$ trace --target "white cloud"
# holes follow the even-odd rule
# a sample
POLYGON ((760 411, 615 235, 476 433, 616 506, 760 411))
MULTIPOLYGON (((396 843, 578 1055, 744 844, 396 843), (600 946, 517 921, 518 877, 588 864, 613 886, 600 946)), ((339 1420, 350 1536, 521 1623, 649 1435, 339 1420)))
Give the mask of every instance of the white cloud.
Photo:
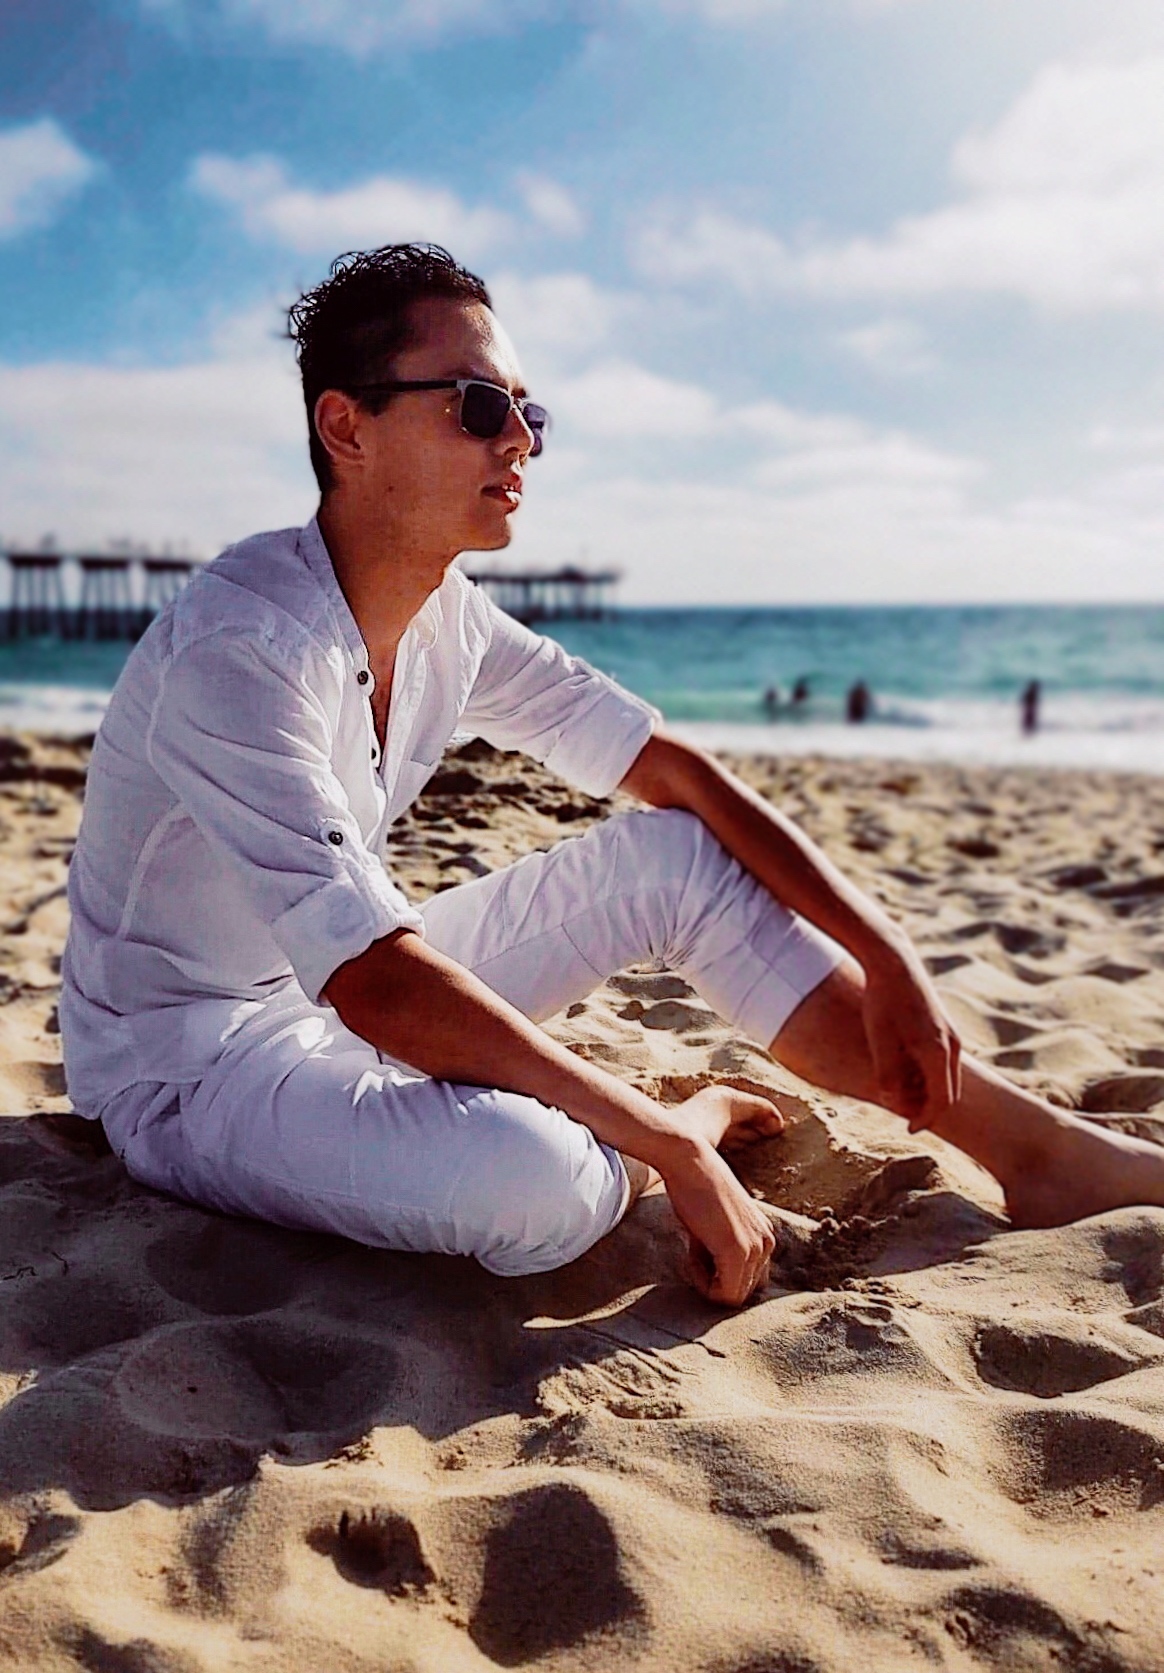
POLYGON ((1105 423, 1095 425, 1088 434, 1086 439, 1089 447, 1102 454, 1120 453, 1135 456, 1147 453, 1164 460, 1164 425, 1148 425, 1138 426, 1105 423))
POLYGON ((836 340, 844 351, 878 374, 890 377, 910 377, 922 375, 937 368, 940 362, 930 346, 926 333, 913 321, 898 317, 884 317, 839 333, 836 340))
POLYGON ((841 413, 803 411, 769 399, 737 407, 720 401, 707 389, 658 376, 630 361, 607 359, 547 392, 560 426, 544 459, 532 473, 515 554, 546 563, 573 561, 584 547, 591 561, 622 566, 626 602, 910 602, 1161 597, 1158 552, 1164 539, 1164 469, 1149 454, 1147 428, 1109 453, 1097 454, 1098 471, 1078 472, 1068 490, 1004 497, 985 462, 935 446, 924 438, 841 413))
POLYGON ((576 238, 585 230, 585 217, 569 192, 557 182, 539 175, 524 173, 518 177, 518 187, 529 214, 549 232, 563 238, 576 238))
POLYGON ((873 444, 860 456, 837 462, 802 455, 787 472, 745 482, 704 473, 661 480, 639 471, 573 468, 545 481, 531 480, 517 552, 543 563, 569 562, 585 547, 591 561, 619 565, 626 575, 621 595, 626 602, 754 603, 1024 601, 1071 599, 1140 600, 1161 596, 1158 554, 1164 534, 1164 481, 1134 502, 1095 490, 1041 502, 1031 499, 992 509, 977 501, 973 463, 933 460, 933 468, 901 451, 896 460, 873 444))
POLYGON ((710 435, 717 423, 717 402, 709 392, 695 385, 659 376, 628 361, 608 360, 575 377, 559 380, 553 391, 555 413, 583 435, 621 444, 628 441, 693 439, 710 435))
POLYGON ((837 488, 848 497, 870 495, 884 503, 887 498, 904 498, 911 507, 954 507, 964 488, 982 473, 980 465, 949 455, 902 433, 870 431, 843 445, 803 448, 764 462, 754 474, 759 483, 793 493, 837 488))
POLYGON ((185 542, 207 555, 254 529, 305 521, 315 501, 307 458, 305 418, 289 347, 272 342, 270 316, 224 323, 207 358, 170 367, 127 367, 54 362, 0 367, 0 495, 7 539, 35 540, 50 527, 66 548, 99 546, 110 537, 126 535, 152 543, 185 542))
POLYGON ((503 8, 488 0, 209 0, 142 0, 143 8, 182 33, 246 29, 258 29, 274 42, 287 45, 316 44, 333 47, 360 59, 391 46, 432 45, 452 34, 505 32, 546 12, 550 0, 508 0, 503 8))
MULTIPOLYGON (((1126 436, 1104 431, 1095 476, 1065 493, 1030 495, 992 509, 985 499, 991 483, 979 463, 844 413, 811 413, 768 401, 731 407, 700 386, 664 379, 631 362, 608 359, 560 386, 561 430, 531 474, 515 555, 564 563, 586 545, 592 560, 623 565, 627 602, 1012 599, 1161 596, 1158 553, 1164 540, 1164 473, 1151 453, 1151 426, 1126 436)), ((257 314, 223 322, 203 360, 165 368, 46 363, 0 369, 0 494, 8 537, 35 541, 50 526, 66 549, 97 545, 118 534, 153 543, 188 541, 207 555, 249 531, 306 520, 315 505, 299 391, 288 349, 271 340, 271 317, 257 314)))
POLYGON ((984 474, 980 463, 941 450, 903 432, 879 427, 843 413, 808 413, 768 399, 742 406, 725 404, 701 386, 662 377, 628 360, 607 359, 550 390, 559 428, 543 465, 533 472, 519 542, 542 561, 569 561, 583 545, 594 561, 613 562, 625 568, 627 601, 805 601, 844 598, 980 596, 976 574, 956 564, 972 545, 973 497, 984 474))
POLYGON ((45 118, 0 132, 0 239, 9 239, 52 222, 68 202, 95 174, 97 167, 93 159, 77 147, 53 118, 45 118))
POLYGON ((194 161, 190 180, 197 191, 235 212, 250 237, 269 239, 296 252, 333 254, 343 250, 409 240, 431 241, 447 246, 460 258, 471 260, 501 241, 512 228, 509 218, 493 208, 468 206, 447 189, 385 175, 374 176, 358 184, 329 192, 294 185, 277 159, 261 156, 242 160, 207 153, 194 161))
POLYGON ((602 347, 629 306, 626 300, 598 286, 589 276, 578 271, 528 277, 510 271, 490 280, 490 291, 497 313, 507 327, 524 362, 544 368, 554 368, 566 362, 573 364, 602 347))
POLYGON ((1164 54, 1129 63, 1056 64, 1044 68, 996 126, 961 140, 952 157, 952 174, 962 196, 930 213, 901 218, 884 236, 827 241, 814 234, 790 240, 715 212, 698 213, 682 228, 659 222, 639 242, 639 265, 654 279, 721 281, 752 294, 779 292, 829 298, 864 296, 898 299, 962 292, 1012 294, 1048 311, 1067 313, 1109 308, 1164 308, 1164 54))
MULTIPOLYGON (((616 460, 628 457, 628 444, 636 444, 635 461, 653 468, 651 475, 691 478, 693 464, 686 452, 678 463, 682 444, 699 444, 694 474, 797 493, 830 484, 847 489, 908 485, 913 491, 960 490, 982 475, 978 463, 947 453, 902 431, 880 427, 846 414, 802 411, 774 400, 725 405, 708 388, 657 374, 627 358, 607 357, 580 373, 558 377, 550 390, 563 444, 572 449, 582 444, 596 461, 606 448, 616 460)), ((600 466, 604 474, 612 468, 610 458, 600 466)))
MULTIPOLYGON (((761 23, 795 9, 819 11, 822 0, 638 0, 639 4, 662 10, 666 13, 695 15, 712 24, 727 25, 745 25, 761 23)), ((833 0, 830 10, 844 14, 875 15, 918 4, 921 0, 833 0)))

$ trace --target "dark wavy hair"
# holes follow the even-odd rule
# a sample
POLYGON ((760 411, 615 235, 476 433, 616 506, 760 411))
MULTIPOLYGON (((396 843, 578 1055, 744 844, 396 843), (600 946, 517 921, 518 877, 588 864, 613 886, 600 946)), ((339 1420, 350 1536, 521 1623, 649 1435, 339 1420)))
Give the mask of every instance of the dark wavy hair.
MULTIPOLYGON (((332 485, 331 461, 316 432, 314 406, 325 389, 336 389, 355 395, 358 384, 391 378, 394 358, 410 340, 410 307, 419 300, 433 297, 492 304, 484 282, 454 260, 448 251, 437 245, 404 243, 340 255, 331 265, 328 278, 304 293, 288 310, 288 336, 295 342, 307 414, 311 462, 322 494, 332 485)), ((391 397, 359 397, 373 411, 381 411, 391 397)))

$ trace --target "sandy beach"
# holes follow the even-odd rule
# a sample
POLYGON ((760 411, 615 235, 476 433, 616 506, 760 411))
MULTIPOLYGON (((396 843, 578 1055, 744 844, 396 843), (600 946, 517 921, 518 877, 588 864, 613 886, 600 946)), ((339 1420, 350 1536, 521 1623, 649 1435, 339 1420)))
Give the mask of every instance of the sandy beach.
MULTIPOLYGON (((746 1180, 779 1214, 782 1244, 771 1287, 738 1314, 711 1308, 680 1280, 681 1244, 665 1198, 646 1197, 613 1236, 572 1267, 538 1279, 497 1280, 465 1260, 396 1255, 215 1216, 135 1186, 92 1128, 68 1114, 55 1009, 67 912, 63 891, 84 788, 85 744, 0 738, 0 1668, 108 1673, 469 1673, 494 1667, 732 1673, 897 1673, 908 1668, 1150 1673, 1164 1667, 1164 1210, 1122 1210, 1055 1232, 1010 1232, 991 1180, 940 1142, 869 1106, 816 1094, 731 1030, 673 973, 628 971, 548 1025, 558 1038, 670 1102, 715 1079, 765 1090, 789 1125, 747 1160, 746 1180)), ((911 929, 971 1049, 1057 1101, 1164 1143, 1164 779, 879 762, 754 759, 736 764, 911 929)), ((608 810, 519 760, 473 744, 450 759, 394 836, 395 875, 416 898, 573 834, 608 810)))

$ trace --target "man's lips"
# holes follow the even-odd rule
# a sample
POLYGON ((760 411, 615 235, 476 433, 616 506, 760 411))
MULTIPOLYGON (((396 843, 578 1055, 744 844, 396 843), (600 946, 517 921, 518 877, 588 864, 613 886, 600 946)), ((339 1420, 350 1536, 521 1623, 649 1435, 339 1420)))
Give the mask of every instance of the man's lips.
POLYGON ((512 509, 516 509, 521 502, 522 488, 522 483, 519 480, 490 485, 483 489, 483 493, 488 497, 494 498, 512 509))

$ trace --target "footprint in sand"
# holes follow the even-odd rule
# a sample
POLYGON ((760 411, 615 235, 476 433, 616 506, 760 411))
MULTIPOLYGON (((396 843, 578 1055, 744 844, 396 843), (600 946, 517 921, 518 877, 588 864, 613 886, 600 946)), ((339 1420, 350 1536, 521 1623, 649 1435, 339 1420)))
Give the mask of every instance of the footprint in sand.
POLYGON ((1123 985, 1141 978, 1149 974, 1148 967, 1126 964, 1113 960, 1104 960, 1094 965, 1087 967, 1083 973, 1118 985, 1123 985))
POLYGON ((163 1298, 142 1289, 115 1272, 69 1272, 63 1257, 38 1257, 26 1281, 21 1267, 8 1274, 13 1281, 0 1328, 3 1351, 20 1363, 35 1364, 39 1370, 66 1365, 121 1342, 129 1341, 169 1321, 169 1313, 163 1298), (36 1276, 43 1266, 46 1276, 36 1276))
POLYGON ((1124 1322, 1134 1326, 1138 1329, 1164 1339, 1164 1301, 1156 1300, 1131 1309, 1123 1315, 1124 1322))
POLYGON ((313 1268, 336 1252, 329 1241, 251 1222, 207 1217, 204 1224, 194 1231, 187 1223, 151 1244, 144 1257, 149 1274, 168 1296, 211 1315, 240 1315, 262 1312, 284 1305, 302 1291, 313 1268))
POLYGON ((1011 967, 1011 974, 1024 983, 1031 986, 1043 986, 1058 979, 1054 972, 1039 969, 1029 966, 1022 965, 1018 960, 1012 960, 1011 967))
POLYGON ((1096 886, 1091 891, 1094 898, 1109 901, 1117 915, 1125 916, 1135 911, 1141 906, 1157 899, 1164 894, 1164 875, 1155 874, 1134 879, 1128 881, 1096 886))
POLYGON ((1102 865, 1084 863, 1058 867, 1045 874, 1047 880, 1057 889, 1063 890, 1078 889, 1090 889, 1105 883, 1108 877, 1107 870, 1102 865))
POLYGON ((1154 1353, 1132 1341, 1122 1343, 1097 1337, 1084 1321, 1071 1319, 1053 1328, 1041 1322, 991 1321, 981 1325, 974 1340, 974 1353, 980 1378, 994 1387, 1048 1399, 1094 1387, 1164 1360, 1164 1353, 1154 1353))
POLYGON ((969 940, 992 934, 1005 952, 1013 956, 1024 956, 1040 959, 1062 951, 1066 943, 1066 935, 999 920, 973 920, 953 931, 949 939, 961 941, 969 940))
POLYGON ((987 1013, 986 1020, 994 1035, 998 1046, 1006 1048, 1015 1046, 1041 1032, 1039 1025, 1011 1016, 996 1012, 987 1013))
POLYGON ((1122 1673, 1128 1664, 1104 1656, 1096 1657, 1078 1633, 1059 1612, 1033 1594, 1013 1584, 984 1582, 976 1584, 963 1584, 940 1601, 946 1633, 954 1645, 971 1653, 975 1665, 1008 1668, 1055 1666, 1095 1669, 1099 1673, 1122 1673))
POLYGON ((992 1473, 1001 1492, 1039 1518, 1070 1520, 1097 1515, 1136 1514, 1164 1503, 1164 1445, 1150 1429, 1108 1414, 1060 1406, 1008 1411, 997 1423, 996 1444, 991 1450, 992 1473))
POLYGON ((990 1061, 993 1065, 1004 1070, 1023 1072, 1037 1068, 1037 1059, 1034 1051, 1023 1048, 1011 1048, 991 1054, 990 1061))
POLYGON ((292 1319, 252 1318, 234 1322, 183 1324, 156 1331, 127 1355, 114 1381, 124 1415, 148 1430, 183 1437, 227 1437, 238 1442, 268 1444, 285 1437, 363 1432, 374 1423, 400 1378, 396 1352, 375 1337, 337 1332, 333 1327, 292 1319))
POLYGON ((548 1483, 494 1501, 483 1543, 484 1560, 479 1593, 468 1622, 469 1636, 482 1654, 509 1668, 572 1647, 598 1635, 615 1637, 606 1665, 626 1665, 633 1641, 645 1627, 645 1602, 629 1584, 615 1528, 602 1508, 583 1487, 570 1483, 548 1483))
POLYGON ((596 1665, 624 1665, 646 1624, 646 1605, 628 1579, 616 1529, 603 1508, 585 1487, 571 1482, 551 1482, 491 1497, 459 1494, 426 1506, 423 1532, 406 1512, 388 1507, 347 1513, 307 1534, 307 1544, 333 1561, 339 1574, 351 1584, 419 1600, 431 1595, 467 1619, 468 1636, 483 1655, 503 1667, 515 1667, 601 1637, 605 1654, 596 1665))
POLYGON ((944 954, 927 956, 924 961, 927 968, 932 975, 939 976, 950 974, 957 970, 973 964, 974 960, 970 956, 962 954, 944 954))
POLYGON ((312 1530, 306 1541, 317 1552, 331 1558, 341 1576, 352 1584, 381 1590, 392 1596, 416 1595, 425 1591, 436 1578, 423 1549, 419 1532, 411 1518, 395 1510, 377 1508, 354 1515, 345 1510, 336 1525, 328 1524, 312 1530))
POLYGON ((205 1662, 186 1651, 145 1638, 116 1642, 87 1627, 83 1627, 74 1634, 66 1634, 66 1640, 70 1654, 82 1668, 111 1673, 203 1673, 205 1662))
POLYGON ((1164 1075, 1148 1073, 1110 1076, 1090 1084, 1083 1089, 1079 1099, 1079 1109, 1086 1113, 1146 1113, 1164 1102, 1164 1075))
POLYGON ((1102 1234, 1102 1247, 1109 1264, 1104 1274, 1106 1280, 1121 1283, 1129 1302, 1135 1307, 1160 1300, 1164 1289, 1164 1228, 1152 1211, 1124 1210, 1118 1218, 1125 1223, 1104 1227, 1102 1234))
POLYGON ((0 1507, 0 1576, 6 1580, 29 1574, 52 1565, 63 1556, 71 1543, 80 1533, 82 1524, 79 1518, 25 1507, 9 1502, 0 1507))
POLYGON ((827 1303, 809 1329, 804 1328, 803 1316, 792 1331, 780 1325, 753 1338, 780 1389, 820 1391, 831 1384, 835 1390, 855 1384, 869 1386, 869 1379, 894 1376, 912 1388, 949 1388, 951 1379, 909 1330, 900 1311, 882 1303, 848 1298, 827 1303))
POLYGON ((948 1535, 932 1534, 928 1537, 916 1530, 908 1530, 905 1535, 891 1530, 884 1535, 880 1543, 879 1551, 882 1561, 890 1565, 912 1569, 937 1571, 974 1569, 982 1564, 983 1558, 960 1544, 951 1542, 948 1535))

